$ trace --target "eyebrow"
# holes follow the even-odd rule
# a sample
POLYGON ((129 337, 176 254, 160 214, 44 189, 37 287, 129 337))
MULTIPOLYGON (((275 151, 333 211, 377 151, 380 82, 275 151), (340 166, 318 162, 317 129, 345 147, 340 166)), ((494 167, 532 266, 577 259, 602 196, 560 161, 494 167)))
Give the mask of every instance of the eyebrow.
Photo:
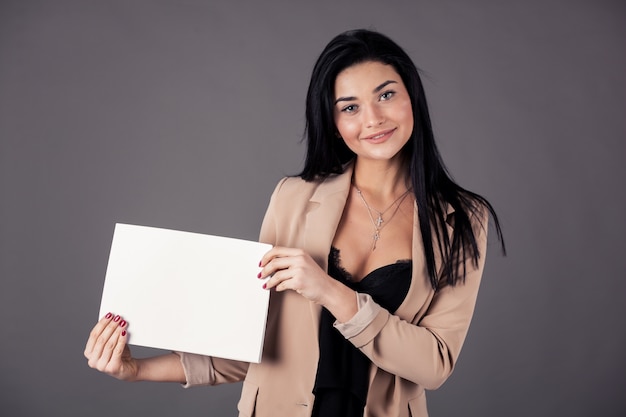
MULTIPOLYGON (((372 90, 372 93, 377 93, 384 89, 387 85, 397 83, 397 81, 389 80, 387 80, 372 90)), ((356 97, 352 96, 348 96, 350 97, 340 97, 335 100, 335 105, 340 102, 343 101, 351 101, 356 100, 356 97)))

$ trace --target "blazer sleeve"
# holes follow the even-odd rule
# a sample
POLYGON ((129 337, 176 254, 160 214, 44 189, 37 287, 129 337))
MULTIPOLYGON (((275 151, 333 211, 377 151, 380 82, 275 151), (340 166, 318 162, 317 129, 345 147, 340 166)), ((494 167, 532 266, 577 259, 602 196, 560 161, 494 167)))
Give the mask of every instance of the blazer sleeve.
MULTIPOLYGON (((250 363, 201 355, 182 352, 175 352, 180 358, 186 378, 185 388, 201 385, 215 385, 242 381, 246 375, 250 363)), ((262 224, 259 241, 271 244, 275 244, 276 238, 275 204, 276 195, 284 183, 286 179, 284 179, 279 182, 272 196, 262 224)))
POLYGON ((445 285, 436 291, 424 316, 416 323, 410 323, 390 313, 372 300, 368 295, 360 295, 360 310, 353 319, 363 325, 340 324, 335 326, 346 338, 369 357, 373 364, 381 369, 420 385, 427 389, 437 389, 450 376, 460 352, 468 330, 473 313, 484 266, 487 234, 486 227, 488 223, 484 220, 478 228, 476 236, 480 255, 478 265, 474 265, 473 260, 466 260, 467 273, 465 282, 453 286, 445 285))
POLYGON ((174 352, 179 356, 185 374, 186 382, 183 386, 185 388, 202 385, 216 385, 242 381, 246 375, 249 363, 244 362, 207 356, 196 354, 181 352, 174 352))

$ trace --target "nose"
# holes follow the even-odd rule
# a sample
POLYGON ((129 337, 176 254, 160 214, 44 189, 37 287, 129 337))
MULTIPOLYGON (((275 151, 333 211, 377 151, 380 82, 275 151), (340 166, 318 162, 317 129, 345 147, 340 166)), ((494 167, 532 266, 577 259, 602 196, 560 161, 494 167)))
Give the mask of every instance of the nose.
POLYGON ((385 120, 384 116, 381 110, 376 105, 372 105, 367 107, 366 112, 366 117, 365 119, 367 128, 379 126, 383 124, 385 120))

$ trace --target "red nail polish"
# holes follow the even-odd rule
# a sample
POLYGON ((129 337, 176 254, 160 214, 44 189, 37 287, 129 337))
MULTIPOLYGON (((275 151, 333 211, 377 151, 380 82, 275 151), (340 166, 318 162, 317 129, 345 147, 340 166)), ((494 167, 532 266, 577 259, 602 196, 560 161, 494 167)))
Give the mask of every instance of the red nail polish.
POLYGON ((126 335, 126 331, 124 331, 126 330, 122 331, 121 336, 125 336, 126 335))
POLYGON ((259 267, 263 266, 262 265, 262 261, 259 261, 259 267))
POLYGON ((118 315, 117 314, 113 320, 115 322, 117 322, 122 318, 118 315))
POLYGON ((267 288, 267 283, 264 283, 262 288, 265 289, 267 288))
POLYGON ((105 316, 106 319, 110 319, 112 317, 112 313, 109 312, 109 314, 108 312, 105 316))
POLYGON ((120 327, 124 327, 127 323, 125 320, 121 320, 119 324, 120 327))
POLYGON ((262 275, 260 271, 257 276, 257 278, 259 278, 260 279, 262 275))

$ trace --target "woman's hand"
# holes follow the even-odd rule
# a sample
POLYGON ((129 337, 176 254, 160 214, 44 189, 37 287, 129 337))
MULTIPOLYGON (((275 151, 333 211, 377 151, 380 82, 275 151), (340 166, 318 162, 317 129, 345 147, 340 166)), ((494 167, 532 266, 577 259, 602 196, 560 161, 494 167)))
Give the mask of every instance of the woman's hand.
POLYGON ((340 321, 347 321, 356 313, 357 309, 356 299, 354 291, 329 276, 307 253, 300 249, 280 247, 274 247, 263 256, 260 265, 263 269, 258 277, 263 278, 270 277, 263 287, 269 289, 273 288, 277 291, 293 290, 308 299, 325 307, 340 321))
POLYGON ((137 380, 138 370, 137 360, 132 357, 130 350, 126 343, 127 341, 126 321, 119 316, 109 313, 97 323, 91 332, 85 348, 84 354, 88 361, 89 366, 102 372, 121 380, 130 381, 137 380))

